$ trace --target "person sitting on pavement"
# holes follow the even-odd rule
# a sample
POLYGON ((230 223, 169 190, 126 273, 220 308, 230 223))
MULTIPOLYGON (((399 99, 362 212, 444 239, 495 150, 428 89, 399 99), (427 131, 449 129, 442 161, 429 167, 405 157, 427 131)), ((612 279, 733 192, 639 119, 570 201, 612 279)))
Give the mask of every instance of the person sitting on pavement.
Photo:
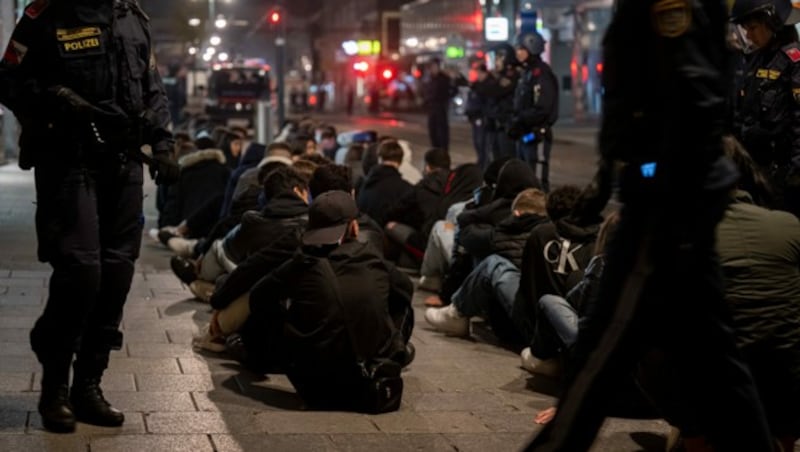
POLYGON ((438 205, 446 190, 450 174, 451 159, 448 152, 443 150, 434 148, 425 153, 425 177, 412 188, 386 215, 388 221, 385 226, 387 236, 394 246, 389 247, 393 252, 387 254, 393 260, 403 253, 410 255, 417 267, 425 254, 423 248, 435 221, 438 220, 438 205))
POLYGON ((230 202, 238 198, 248 191, 253 190, 261 193, 262 185, 258 180, 259 170, 270 162, 281 162, 287 165, 292 165, 291 152, 291 148, 286 143, 278 142, 274 142, 267 147, 265 153, 260 157, 259 161, 255 166, 248 169, 243 172, 234 185, 233 191, 230 194, 230 202))
POLYGON ((163 244, 173 235, 180 233, 187 237, 201 237, 208 233, 213 224, 197 224, 192 231, 185 227, 182 232, 176 227, 182 224, 187 218, 203 207, 209 199, 217 199, 220 203, 217 207, 218 211, 222 200, 221 196, 224 192, 230 173, 226 165, 225 157, 222 151, 214 148, 214 144, 209 138, 200 138, 195 142, 197 150, 181 157, 178 161, 181 170, 178 182, 169 186, 164 206, 162 212, 162 223, 176 228, 165 227, 167 231, 171 231, 168 236, 164 234, 158 238, 163 244))
POLYGON ((439 203, 437 215, 442 218, 434 223, 428 238, 420 271, 420 280, 417 288, 438 294, 442 287, 442 279, 448 271, 453 255, 457 217, 466 207, 470 202, 474 202, 477 198, 476 193, 485 193, 484 187, 493 189, 498 174, 502 165, 499 161, 495 164, 490 164, 486 171, 481 171, 477 164, 471 163, 461 165, 451 172, 445 194, 439 203))
MULTIPOLYGON (((544 294, 539 300, 539 307, 541 311, 540 322, 545 321, 549 323, 559 338, 562 351, 566 354, 578 338, 580 320, 589 310, 589 306, 598 295, 601 277, 605 264, 605 253, 606 245, 614 233, 619 220, 619 215, 616 211, 607 215, 599 230, 594 249, 594 255, 587 266, 581 281, 572 288, 565 297, 551 294, 544 294)), ((556 407, 550 407, 537 414, 534 422, 541 425, 548 423, 555 416, 556 407)), ((521 355, 530 355, 530 349, 526 350, 521 355)), ((529 361, 523 359, 523 366, 529 361)), ((533 366, 530 370, 537 369, 533 366)))
POLYGON ((770 430, 785 451, 792 450, 800 435, 800 413, 797 408, 800 403, 800 223, 794 215, 781 211, 767 209, 771 187, 767 179, 747 152, 733 137, 723 137, 726 155, 736 162, 741 175, 738 185, 731 195, 732 201, 717 228, 717 246, 725 284, 725 300, 731 310, 736 344, 752 372, 760 397, 765 409, 770 430), (758 200, 764 204, 760 206, 753 201, 758 200))
POLYGON ((538 301, 545 293, 564 297, 582 278, 585 270, 594 253, 595 244, 600 227, 604 219, 600 216, 580 225, 570 216, 581 194, 581 188, 571 185, 559 187, 558 196, 552 195, 548 198, 548 211, 552 221, 534 229, 525 245, 519 284, 512 310, 512 320, 530 346, 528 353, 525 349, 521 355, 524 369, 531 371, 544 362, 538 372, 544 373, 558 366, 559 345, 558 336, 547 324, 537 322, 539 312, 538 301))
MULTIPOLYGON (((293 253, 300 245, 300 236, 302 231, 298 230, 293 234, 285 234, 282 242, 261 249, 236 267, 216 288, 210 298, 210 303, 214 311, 210 322, 192 342, 196 347, 217 352, 225 351, 225 338, 239 330, 249 314, 249 292, 253 285, 261 278, 290 258, 293 253)), ((312 199, 332 190, 352 191, 349 168, 341 165, 325 165, 317 168, 309 182, 309 192, 312 199)), ((383 230, 366 215, 360 214, 358 218, 359 228, 358 240, 369 243, 376 251, 382 252, 383 240, 383 230)))
POLYGON ((426 321, 437 330, 457 336, 470 336, 470 318, 474 316, 488 316, 496 336, 502 340, 510 342, 520 342, 518 333, 514 331, 510 319, 514 296, 518 288, 519 276, 522 258, 522 250, 532 230, 537 226, 547 221, 546 194, 538 189, 531 188, 523 191, 515 198, 511 208, 511 215, 496 226, 487 230, 483 239, 486 243, 475 246, 482 249, 482 260, 466 278, 463 284, 452 296, 450 305, 440 308, 431 307, 426 310, 425 317, 426 321))
POLYGON ((282 166, 267 175, 264 185, 264 193, 268 201, 263 211, 250 211, 245 213, 240 224, 235 227, 223 238, 214 241, 209 251, 202 256, 196 263, 176 256, 172 258, 172 267, 179 279, 189 286, 195 296, 208 302, 217 278, 234 270, 237 265, 262 248, 281 243, 287 234, 295 233, 305 222, 308 205, 308 181, 292 167, 282 166))
POLYGON ((459 288, 480 259, 464 246, 463 237, 470 243, 469 237, 473 235, 481 235, 495 226, 509 215, 513 201, 520 192, 529 188, 540 188, 539 183, 529 165, 518 159, 510 159, 503 163, 498 175, 496 186, 491 189, 491 193, 487 190, 481 190, 479 194, 478 205, 472 209, 466 208, 457 218, 457 229, 455 233, 455 242, 453 262, 444 278, 441 290, 437 296, 428 297, 425 302, 426 306, 435 307, 449 304, 453 293, 459 288), (489 202, 484 201, 486 196, 491 196, 489 202))
POLYGON ((389 314, 391 304, 399 301, 409 308, 413 289, 410 279, 385 261, 370 245, 359 241, 358 210, 351 194, 343 191, 329 191, 315 198, 310 207, 308 228, 302 238, 303 246, 291 259, 259 281, 252 290, 250 300, 251 313, 241 334, 251 368, 262 373, 285 372, 299 394, 310 408, 361 410, 359 385, 364 381, 360 364, 378 360, 390 360, 399 365, 407 365, 411 357, 405 344, 408 339, 399 331, 389 314))
POLYGON ((369 172, 358 194, 357 203, 360 210, 368 215, 380 225, 386 225, 388 214, 398 201, 412 191, 412 186, 402 178, 398 170, 403 157, 403 150, 396 141, 387 141, 379 146, 379 164, 372 168, 369 172))

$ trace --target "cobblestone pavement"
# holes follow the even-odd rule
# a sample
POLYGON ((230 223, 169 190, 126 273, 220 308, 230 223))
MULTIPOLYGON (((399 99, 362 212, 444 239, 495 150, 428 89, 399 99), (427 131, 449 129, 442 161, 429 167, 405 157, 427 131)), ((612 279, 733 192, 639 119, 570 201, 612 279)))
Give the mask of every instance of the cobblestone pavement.
MULTIPOLYGON (((113 354, 102 386, 109 400, 126 413, 126 422, 121 428, 100 428, 81 424, 75 434, 59 435, 44 432, 36 409, 41 371, 28 345, 28 333, 47 296, 48 268, 36 262, 36 244, 33 226, 34 198, 32 175, 11 164, 0 167, 0 451, 192 451, 455 451, 516 450, 534 430, 534 414, 553 403, 552 397, 528 388, 553 386, 520 370, 517 354, 489 344, 483 337, 472 340, 448 338, 428 330, 422 319, 421 293, 414 298, 419 320, 413 338, 418 356, 404 375, 406 388, 400 412, 374 416, 350 413, 304 411, 285 376, 258 377, 242 370, 235 362, 215 355, 195 353, 189 345, 191 338, 210 317, 208 306, 192 300, 188 290, 169 272, 166 252, 145 240, 124 317, 124 348, 113 354)), ((661 450, 668 427, 662 420, 609 420, 595 448, 599 451, 661 450)), ((153 211, 148 211, 148 223, 152 223, 153 211)), ((145 190, 152 195, 152 185, 145 190)))

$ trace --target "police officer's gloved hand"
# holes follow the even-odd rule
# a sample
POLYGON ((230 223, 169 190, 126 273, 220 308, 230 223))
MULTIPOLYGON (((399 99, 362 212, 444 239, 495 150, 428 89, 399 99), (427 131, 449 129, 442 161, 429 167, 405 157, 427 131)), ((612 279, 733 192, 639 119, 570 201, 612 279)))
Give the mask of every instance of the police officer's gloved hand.
POLYGON ((154 181, 159 185, 170 185, 178 181, 180 174, 180 169, 177 163, 166 153, 158 153, 153 156, 152 161, 149 167, 150 174, 154 181))
POLYGON ((71 89, 60 85, 55 85, 47 90, 71 110, 77 113, 86 114, 95 110, 94 106, 89 102, 71 89))

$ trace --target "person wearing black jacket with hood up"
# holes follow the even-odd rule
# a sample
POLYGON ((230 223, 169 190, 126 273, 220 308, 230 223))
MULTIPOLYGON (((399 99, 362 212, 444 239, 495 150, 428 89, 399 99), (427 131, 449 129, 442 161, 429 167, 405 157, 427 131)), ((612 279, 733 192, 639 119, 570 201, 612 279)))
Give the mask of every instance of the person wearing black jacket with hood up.
POLYGON ((425 155, 425 177, 412 188, 386 215, 387 222, 385 228, 388 237, 414 257, 416 261, 421 262, 424 255, 425 242, 432 228, 435 221, 439 219, 437 209, 439 202, 444 195, 450 172, 451 159, 448 152, 441 149, 434 148, 427 151, 425 155))

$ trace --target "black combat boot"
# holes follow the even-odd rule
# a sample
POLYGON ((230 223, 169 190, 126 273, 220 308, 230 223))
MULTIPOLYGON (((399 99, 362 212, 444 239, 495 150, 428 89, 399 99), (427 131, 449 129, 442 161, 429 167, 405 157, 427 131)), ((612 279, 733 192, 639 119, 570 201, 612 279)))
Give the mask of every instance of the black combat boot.
POLYGON ((120 411, 112 407, 104 398, 100 385, 100 378, 76 378, 73 383, 70 393, 70 399, 75 415, 79 421, 94 425, 110 427, 114 427, 121 426, 124 422, 124 414, 120 411))
POLYGON ((68 395, 68 386, 66 383, 57 385, 45 384, 43 381, 41 394, 38 406, 38 410, 42 418, 42 424, 46 430, 56 433, 69 433, 74 432, 76 424, 76 417, 71 407, 68 395))

